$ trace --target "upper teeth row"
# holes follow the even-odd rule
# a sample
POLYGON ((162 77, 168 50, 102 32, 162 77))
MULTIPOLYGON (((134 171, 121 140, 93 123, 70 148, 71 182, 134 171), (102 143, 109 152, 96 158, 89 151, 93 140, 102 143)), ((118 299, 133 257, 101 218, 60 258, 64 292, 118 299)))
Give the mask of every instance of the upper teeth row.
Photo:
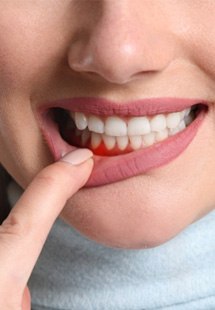
POLYGON ((121 118, 118 116, 111 116, 104 118, 91 114, 87 115, 81 112, 70 112, 70 115, 73 119, 76 125, 79 130, 83 130, 87 128, 91 131, 96 133, 105 134, 111 136, 126 136, 143 135, 147 134, 151 132, 157 132, 161 131, 165 129, 173 129, 177 127, 184 118, 186 124, 186 118, 189 118, 189 114, 192 108, 189 108, 182 111, 165 114, 161 114, 150 117, 145 116, 125 118, 121 118))

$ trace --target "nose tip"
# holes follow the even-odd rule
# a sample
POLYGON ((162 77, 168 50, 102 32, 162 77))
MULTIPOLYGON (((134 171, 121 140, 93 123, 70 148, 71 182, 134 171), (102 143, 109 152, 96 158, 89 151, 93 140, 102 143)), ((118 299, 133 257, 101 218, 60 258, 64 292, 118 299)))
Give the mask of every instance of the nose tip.
POLYGON ((69 64, 71 68, 75 71, 93 75, 98 78, 101 78, 111 83, 119 84, 123 84, 128 82, 131 80, 143 70, 136 55, 138 52, 134 44, 127 42, 122 43, 115 46, 109 42, 106 42, 106 44, 103 43, 101 47, 95 44, 84 48, 82 53, 79 52, 79 49, 74 49, 70 56, 69 60, 69 64))
POLYGON ((171 62, 173 55, 173 46, 165 29, 152 26, 156 23, 156 18, 149 22, 147 19, 150 14, 145 15, 145 19, 140 16, 137 19, 132 12, 134 9, 132 2, 118 2, 117 11, 111 6, 106 4, 106 10, 98 22, 88 29, 84 28, 82 32, 83 35, 78 37, 71 43, 68 56, 69 67, 73 70, 95 78, 104 80, 112 83, 119 84, 127 83, 139 77, 144 73, 160 71, 164 69, 171 62))

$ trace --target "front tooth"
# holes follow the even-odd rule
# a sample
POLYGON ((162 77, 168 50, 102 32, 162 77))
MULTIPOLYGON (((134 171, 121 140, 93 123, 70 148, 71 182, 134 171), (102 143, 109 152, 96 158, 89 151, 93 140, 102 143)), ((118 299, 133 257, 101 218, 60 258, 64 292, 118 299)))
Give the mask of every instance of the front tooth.
POLYGON ((105 134, 111 136, 123 136, 127 135, 127 126, 125 121, 120 118, 116 116, 110 116, 112 117, 108 117, 105 122, 105 134))
POLYGON ((76 127, 81 130, 87 129, 86 128, 88 124, 87 118, 84 113, 79 112, 75 112, 75 118, 74 116, 76 127))
POLYGON ((94 149, 98 147, 100 144, 102 139, 100 134, 99 134, 92 132, 91 135, 91 144, 93 149, 94 147, 94 149))
POLYGON ((109 136, 105 134, 103 134, 102 137, 104 142, 107 149, 110 150, 114 148, 115 147, 116 139, 115 137, 109 136))
POLYGON ((147 134, 151 132, 150 124, 149 120, 145 117, 132 117, 128 122, 128 135, 131 136, 142 135, 147 134))
POLYGON ((166 117, 162 114, 158 115, 157 115, 152 118, 150 122, 151 127, 151 131, 153 131, 157 132, 165 129, 166 127, 166 117))
POLYGON ((140 136, 130 136, 129 138, 131 147, 134 149, 139 149, 141 147, 142 143, 142 137, 140 136))
POLYGON ((128 140, 128 136, 119 136, 121 137, 116 137, 116 141, 119 149, 122 150, 126 149, 127 146, 129 141, 128 140))
POLYGON ((181 120, 180 112, 176 112, 174 113, 169 113, 166 118, 167 126, 170 129, 176 128, 179 124, 181 120))
POLYGON ((103 134, 104 132, 104 123, 99 117, 92 115, 90 115, 88 119, 88 128, 89 130, 94 132, 97 133, 103 134))

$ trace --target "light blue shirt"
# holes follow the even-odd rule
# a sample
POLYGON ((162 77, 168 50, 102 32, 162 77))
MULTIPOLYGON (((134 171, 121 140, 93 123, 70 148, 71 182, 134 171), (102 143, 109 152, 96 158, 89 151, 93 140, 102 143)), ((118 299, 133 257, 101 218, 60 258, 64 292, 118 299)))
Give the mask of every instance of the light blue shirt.
POLYGON ((32 298, 32 310, 39 310, 156 310, 160 309, 171 310, 215 310, 215 210, 191 225, 175 238, 156 248, 140 250, 124 250, 108 248, 86 238, 59 219, 55 223, 32 274, 29 282, 32 298))
MULTIPOLYGON (((215 310, 215 210, 202 219, 194 223, 172 240, 156 248, 140 250, 124 250, 108 248, 89 240, 59 219, 55 223, 32 274, 29 282, 32 298, 32 310, 156 310, 160 309, 171 310, 215 310)), ((10 202, 13 206, 22 191, 12 182, 7 190, 10 202)))

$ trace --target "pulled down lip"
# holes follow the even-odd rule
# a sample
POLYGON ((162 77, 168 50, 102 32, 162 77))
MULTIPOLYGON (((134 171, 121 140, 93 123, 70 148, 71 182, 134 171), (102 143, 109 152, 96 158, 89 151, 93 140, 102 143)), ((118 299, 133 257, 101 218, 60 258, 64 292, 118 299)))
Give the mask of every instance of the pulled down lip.
MULTIPOLYGON (((193 139, 202 123, 206 114, 207 109, 203 104, 203 108, 193 122, 185 129, 179 133, 149 147, 121 155, 113 156, 94 156, 94 165, 93 172, 84 187, 90 187, 99 186, 115 182, 144 173, 148 172, 149 170, 157 168, 168 163, 177 157, 186 149, 193 139)), ((47 112, 50 108, 59 107, 67 108, 68 103, 63 101, 57 103, 46 105, 41 109, 39 111, 38 115, 39 126, 52 154, 55 161, 56 161, 64 154, 76 149, 76 148, 63 140, 59 132, 58 125, 50 117, 47 112)), ((166 110, 164 111, 164 104, 160 110, 157 106, 156 111, 163 112, 180 111, 198 103, 202 103, 208 105, 202 100, 189 100, 172 99, 174 110, 169 105, 169 97, 168 99, 161 101, 166 103, 166 110)), ((72 107, 69 106, 69 110, 74 111, 79 111, 75 108, 80 108, 80 111, 85 111, 86 104, 83 100, 82 102, 85 103, 80 106, 74 103, 72 107)), ((145 112, 154 112, 150 114, 145 115, 151 115, 155 114, 155 104, 154 109, 146 108, 149 105, 145 105, 145 112)), ((113 113, 113 105, 109 112, 113 113)), ((132 112, 138 111, 134 109, 132 112)))

